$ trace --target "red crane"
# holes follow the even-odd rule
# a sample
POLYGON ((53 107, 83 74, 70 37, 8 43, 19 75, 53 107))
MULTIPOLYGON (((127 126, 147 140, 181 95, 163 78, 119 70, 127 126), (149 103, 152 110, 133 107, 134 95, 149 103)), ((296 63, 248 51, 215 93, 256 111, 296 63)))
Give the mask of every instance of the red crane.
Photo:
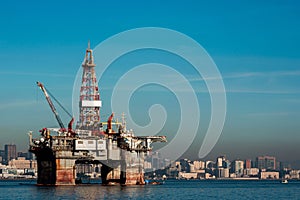
POLYGON ((108 119, 107 123, 107 127, 110 131, 112 128, 112 120, 114 116, 114 113, 112 113, 108 119))

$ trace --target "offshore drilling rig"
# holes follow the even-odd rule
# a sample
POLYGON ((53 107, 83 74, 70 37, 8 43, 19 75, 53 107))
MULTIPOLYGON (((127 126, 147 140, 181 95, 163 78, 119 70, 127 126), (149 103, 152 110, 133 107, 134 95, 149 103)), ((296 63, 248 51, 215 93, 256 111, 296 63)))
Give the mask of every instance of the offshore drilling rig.
POLYGON ((114 114, 113 112, 105 123, 100 121, 100 109, 102 105, 99 92, 96 76, 94 59, 92 50, 89 43, 82 66, 83 67, 82 82, 80 90, 79 108, 80 112, 78 121, 75 130, 72 129, 74 118, 69 114, 72 118, 68 125, 68 128, 65 127, 52 101, 51 97, 56 101, 55 97, 38 81, 37 84, 43 92, 48 103, 60 127, 61 128, 44 128, 40 131, 42 135, 38 138, 33 139, 31 131, 29 134, 29 150, 36 155, 38 166, 38 172, 37 185, 75 185, 79 179, 76 176, 76 164, 86 163, 95 164, 101 164, 101 173, 102 185, 118 183, 122 185, 145 184, 144 179, 143 163, 145 154, 152 150, 151 144, 154 142, 166 142, 166 136, 135 136, 132 130, 127 130, 124 114, 122 116, 122 122, 113 122, 114 114))

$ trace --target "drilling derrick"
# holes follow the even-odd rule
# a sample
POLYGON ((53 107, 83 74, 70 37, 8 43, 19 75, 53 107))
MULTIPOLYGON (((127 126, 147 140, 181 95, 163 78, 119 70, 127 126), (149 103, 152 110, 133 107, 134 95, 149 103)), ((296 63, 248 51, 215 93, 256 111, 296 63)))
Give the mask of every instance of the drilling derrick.
POLYGON ((82 82, 80 90, 79 111, 80 109, 79 120, 76 129, 82 130, 86 130, 90 131, 92 135, 99 135, 101 126, 100 119, 100 108, 102 103, 100 99, 100 95, 98 90, 98 86, 96 78, 94 58, 93 57, 93 52, 90 48, 90 41, 88 45, 83 63, 82 64, 83 69, 82 82))

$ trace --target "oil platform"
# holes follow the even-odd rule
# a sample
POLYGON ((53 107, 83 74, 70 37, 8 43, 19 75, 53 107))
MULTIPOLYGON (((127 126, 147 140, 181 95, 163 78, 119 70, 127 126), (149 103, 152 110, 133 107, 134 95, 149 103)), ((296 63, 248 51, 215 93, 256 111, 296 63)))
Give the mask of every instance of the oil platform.
POLYGON ((104 122, 100 122, 100 109, 102 105, 96 77, 94 59, 92 50, 89 43, 82 66, 83 67, 82 82, 80 90, 79 109, 79 118, 74 131, 72 127, 74 118, 69 114, 72 118, 68 125, 68 128, 65 127, 51 99, 51 97, 56 101, 55 97, 38 81, 37 84, 43 92, 50 107, 60 127, 61 128, 44 128, 40 130, 41 136, 38 138, 32 138, 32 132, 29 133, 29 151, 35 154, 38 165, 38 172, 37 185, 74 185, 81 182, 76 175, 76 165, 85 163, 101 165, 101 177, 103 185, 112 184, 130 185, 137 184, 145 184, 144 179, 143 163, 145 154, 152 150, 151 144, 154 142, 166 142, 166 136, 135 136, 132 130, 127 130, 124 114, 123 113, 121 122, 113 121, 114 113, 104 122))

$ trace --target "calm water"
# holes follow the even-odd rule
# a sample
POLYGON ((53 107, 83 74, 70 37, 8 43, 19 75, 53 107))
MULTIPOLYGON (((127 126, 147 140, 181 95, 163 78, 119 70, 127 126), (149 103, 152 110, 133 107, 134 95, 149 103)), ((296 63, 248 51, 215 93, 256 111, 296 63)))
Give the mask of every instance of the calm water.
POLYGON ((182 180, 168 180, 162 185, 128 186, 124 187, 118 186, 102 186, 98 184, 88 185, 67 186, 53 187, 39 187, 34 185, 34 182, 26 181, 6 181, 0 180, 0 199, 52 199, 152 199, 205 199, 300 199, 300 181, 291 181, 287 184, 282 184, 278 181, 237 181, 229 180, 225 181, 193 180, 188 181, 182 180))

